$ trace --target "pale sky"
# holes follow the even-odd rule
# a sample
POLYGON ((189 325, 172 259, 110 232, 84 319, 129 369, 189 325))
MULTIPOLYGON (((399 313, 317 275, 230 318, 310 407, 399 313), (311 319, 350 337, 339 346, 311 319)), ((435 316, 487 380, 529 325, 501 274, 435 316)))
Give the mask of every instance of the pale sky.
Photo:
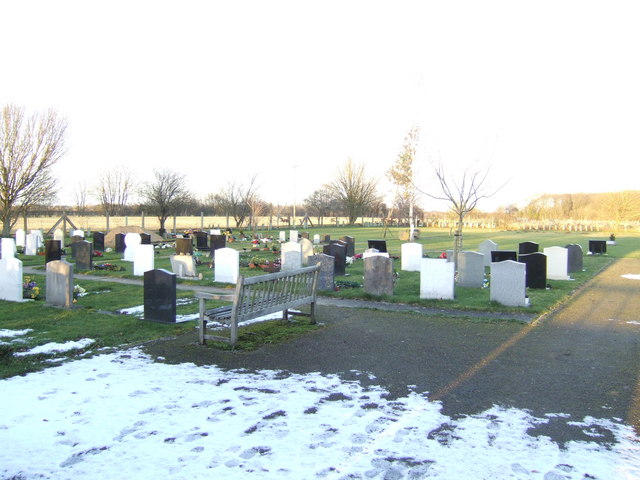
MULTIPOLYGON (((108 1, 0 1, 2 58, 0 64, 0 104, 15 103, 33 111, 52 107, 68 119, 67 154, 56 169, 64 187, 59 198, 69 204, 80 182, 94 184, 98 174, 112 166, 128 165, 139 182, 150 179, 153 168, 169 168, 185 173, 196 196, 217 192, 230 181, 246 182, 257 173, 263 199, 282 204, 300 201, 335 177, 337 167, 350 157, 357 163, 365 163, 373 178, 382 178, 399 153, 405 135, 414 123, 422 128, 419 152, 420 186, 437 192, 428 158, 443 160, 454 178, 476 159, 492 165, 492 186, 510 181, 494 198, 478 206, 484 210, 512 203, 521 204, 535 194, 638 189, 640 150, 640 7, 635 1, 345 1, 108 1)), ((422 207, 433 208, 433 201, 423 197, 422 207)), ((389 184, 381 181, 381 191, 390 192, 389 184)))

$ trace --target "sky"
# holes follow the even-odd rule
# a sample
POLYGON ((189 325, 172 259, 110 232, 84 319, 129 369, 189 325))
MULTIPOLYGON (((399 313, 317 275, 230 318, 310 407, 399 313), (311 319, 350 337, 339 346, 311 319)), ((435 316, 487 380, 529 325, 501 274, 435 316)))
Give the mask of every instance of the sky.
MULTIPOLYGON (((631 428, 614 419, 569 419, 594 441, 567 442, 562 448, 547 436, 529 436, 527 429, 567 415, 555 411, 538 418, 523 410, 496 406, 484 412, 452 418, 441 413, 441 402, 429 402, 427 393, 415 392, 391 401, 369 372, 351 372, 352 376, 375 381, 369 386, 320 373, 298 374, 269 370, 253 372, 184 363, 171 365, 133 348, 68 362, 43 371, 1 380, 2 406, 0 421, 0 474, 3 478, 112 479, 125 475, 131 479, 165 478, 186 479, 269 479, 422 478, 466 480, 535 479, 544 480, 637 479, 640 474, 638 439, 631 428), (607 436, 615 442, 598 442, 607 436)), ((0 330, 1 341, 15 344, 30 334, 29 330, 0 330)), ((87 347, 93 340, 84 339, 78 344, 51 346, 47 352, 55 365, 56 352, 87 347)), ((44 353, 42 348, 25 354, 44 353)))
MULTIPOLYGON (((603 192, 637 188, 640 154, 640 70, 638 62, 640 8, 635 1, 463 1, 237 1, 121 1, 103 2, 26 0, 19 2, 0 2, 0 43, 5 46, 0 71, 0 104, 14 103, 34 112, 52 108, 68 120, 67 153, 55 169, 61 181, 60 201, 72 204, 81 184, 92 189, 100 173, 110 168, 127 167, 138 184, 152 179, 153 169, 172 169, 185 175, 190 189, 199 197, 222 190, 231 182, 247 184, 255 174, 263 198, 276 204, 299 202, 333 179, 347 158, 366 166, 368 176, 380 180, 380 191, 388 198, 394 191, 384 175, 397 158, 408 130, 415 124, 421 129, 417 158, 417 185, 426 192, 439 194, 433 164, 442 161, 451 180, 459 179, 467 168, 490 167, 488 193, 502 187, 496 195, 478 205, 483 211, 510 204, 521 205, 541 193, 603 192)), ((420 204, 430 210, 434 201, 423 195, 420 204)))

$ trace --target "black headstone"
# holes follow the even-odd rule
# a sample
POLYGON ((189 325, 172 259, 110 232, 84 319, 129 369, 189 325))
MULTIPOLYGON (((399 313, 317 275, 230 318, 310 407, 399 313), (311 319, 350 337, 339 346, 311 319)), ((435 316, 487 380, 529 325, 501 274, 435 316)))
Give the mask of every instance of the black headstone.
POLYGON ((321 236, 321 243, 326 244, 330 243, 331 241, 330 235, 326 234, 325 234, 321 236))
POLYGON ((323 247, 323 253, 330 256, 334 257, 334 275, 345 275, 346 265, 346 253, 347 247, 343 242, 337 241, 323 247))
POLYGON ((62 254, 61 240, 45 240, 45 264, 51 261, 61 260, 62 254))
POLYGON ((154 269, 144 272, 144 320, 166 323, 176 323, 176 275, 163 269, 154 269))
POLYGON ((176 238, 176 245, 175 249, 176 251, 176 255, 184 254, 185 255, 193 255, 193 242, 191 238, 176 238))
POLYGON ((547 257, 544 253, 538 252, 520 255, 518 261, 526 265, 526 286, 535 289, 545 289, 547 285, 547 257))
POLYGON ((379 251, 377 252, 383 253, 387 252, 387 247, 386 240, 368 240, 368 247, 369 249, 373 248, 377 250, 379 251))
POLYGON ((496 263, 494 262, 499 262, 508 260, 517 261, 517 252, 513 251, 497 251, 491 251, 491 262, 496 263))
POLYGON ((355 254, 355 241, 354 237, 348 236, 339 237, 341 241, 345 242, 346 246, 346 255, 352 258, 355 254))
POLYGON ((589 252, 592 254, 605 254, 607 251, 607 245, 605 240, 589 240, 589 252))
POLYGON ((195 238, 195 247, 199 250, 207 250, 209 249, 208 242, 208 234, 205 232, 200 231, 192 233, 194 238, 195 238))
POLYGON ((119 233, 115 235, 115 251, 118 253, 122 253, 125 251, 126 245, 124 240, 125 238, 125 234, 119 233))
POLYGON ((92 270, 93 266, 92 264, 93 256, 93 246, 91 242, 86 241, 82 240, 84 241, 73 243, 72 246, 72 250, 74 254, 75 262, 75 271, 79 271, 92 270))
POLYGON ((140 233, 141 240, 141 244, 143 245, 147 245, 151 244, 151 235, 146 233, 140 233))
POLYGON ((215 250, 226 247, 226 235, 211 234, 210 236, 209 234, 210 248, 211 249, 210 256, 213 258, 215 250))
POLYGON ((94 232, 93 235, 93 241, 94 249, 98 251, 104 251, 104 240, 105 234, 102 232, 94 232))
POLYGON ((539 251, 539 244, 535 242, 531 242, 527 241, 528 242, 522 242, 519 244, 518 255, 535 253, 539 251))

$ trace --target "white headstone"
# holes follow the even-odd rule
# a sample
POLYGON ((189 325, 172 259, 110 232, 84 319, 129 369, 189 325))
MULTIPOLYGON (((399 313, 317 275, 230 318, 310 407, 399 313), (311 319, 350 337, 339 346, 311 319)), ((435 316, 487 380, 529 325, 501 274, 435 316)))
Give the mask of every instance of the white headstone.
POLYGON ((17 252, 15 242, 13 238, 1 238, 1 245, 0 249, 1 253, 1 258, 14 258, 17 252))
MULTIPOLYGON (((23 302, 23 270, 22 261, 12 256, 8 257, 3 256, 0 260, 0 299, 15 302, 23 302)), ((5 246, 3 243, 3 250, 5 246)))
POLYGON ((308 266, 308 258, 313 255, 314 255, 314 251, 313 244, 308 238, 303 237, 299 242, 301 247, 302 261, 302 266, 308 266))
POLYGON ((281 250, 281 271, 288 271, 298 269, 302 267, 302 247, 300 243, 294 242, 287 242, 282 245, 281 250))
POLYGON ((31 230, 30 234, 33 235, 36 240, 36 249, 37 249, 44 246, 44 239, 43 232, 40 230, 31 230))
POLYGON ((210 232, 211 235, 221 235, 221 233, 220 229, 211 229, 210 232))
POLYGON ((74 236, 78 236, 84 238, 85 236, 85 232, 82 230, 77 229, 79 230, 74 230, 71 235, 72 237, 74 236))
POLYGON ((64 246, 64 232, 62 229, 58 228, 54 231, 53 239, 56 240, 60 241, 62 246, 64 246))
POLYGON ((420 278, 420 299, 455 299, 455 264, 444 259, 438 259, 424 258, 421 261, 420 278))
POLYGON ((17 248, 18 247, 25 247, 26 243, 26 232, 22 229, 17 229, 15 239, 17 248))
POLYGON ((286 242, 286 232, 284 231, 280 231, 279 234, 279 241, 282 243, 286 242))
POLYGON ((484 261, 484 253, 465 251, 458 254, 458 285, 462 287, 482 288, 484 284, 484 276, 485 272, 484 261))
POLYGON ((547 257, 547 279, 554 280, 569 280, 570 278, 568 274, 569 258, 569 252, 567 248, 556 246, 544 248, 543 252, 547 257))
POLYGON ((37 255, 38 236, 33 234, 30 234, 26 236, 26 240, 25 249, 24 251, 25 255, 32 256, 37 255))
POLYGON ((484 266, 487 267, 491 265, 491 251, 498 251, 498 244, 490 240, 485 240, 479 244, 479 251, 484 254, 484 266))
POLYGON ((237 250, 227 247, 224 248, 216 249, 214 255, 214 282, 231 283, 237 283, 239 272, 239 253, 237 250))
POLYGON ((423 248, 422 244, 412 242, 408 243, 401 244, 401 269, 407 271, 421 271, 421 264, 423 253, 423 248))
POLYGON ((528 303, 526 296, 526 264, 509 260, 500 262, 491 262, 491 269, 490 300, 495 301, 503 305, 517 307, 526 306, 528 303))
POLYGON ((143 276, 145 272, 154 269, 154 259, 155 253, 154 246, 149 244, 139 245, 135 247, 133 263, 133 274, 137 276, 143 276))
POLYGON ((298 230, 290 230, 289 235, 289 241, 292 242, 298 242, 298 238, 299 234, 298 230))
POLYGON ((174 273, 179 277, 197 277, 195 259, 192 255, 170 255, 170 261, 173 273, 174 273))
POLYGON ((379 252, 379 250, 374 248, 366 249, 363 253, 363 260, 370 257, 377 256, 382 256, 387 258, 391 258, 390 257, 388 252, 379 252))
POLYGON ((314 234, 313 240, 313 244, 316 245, 320 244, 320 235, 318 234, 314 234))
POLYGON ((130 232, 126 234, 124 239, 125 243, 125 247, 124 256, 123 260, 133 262, 135 257, 135 252, 137 247, 141 245, 141 238, 140 233, 130 232))

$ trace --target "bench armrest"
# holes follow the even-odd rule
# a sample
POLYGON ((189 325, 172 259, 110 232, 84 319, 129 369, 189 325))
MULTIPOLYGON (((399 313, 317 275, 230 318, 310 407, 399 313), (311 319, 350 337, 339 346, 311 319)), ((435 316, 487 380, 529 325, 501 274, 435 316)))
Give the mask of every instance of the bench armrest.
POLYGON ((194 293, 197 298, 204 300, 216 300, 233 301, 234 297, 234 294, 218 294, 206 292, 198 291, 194 293))

